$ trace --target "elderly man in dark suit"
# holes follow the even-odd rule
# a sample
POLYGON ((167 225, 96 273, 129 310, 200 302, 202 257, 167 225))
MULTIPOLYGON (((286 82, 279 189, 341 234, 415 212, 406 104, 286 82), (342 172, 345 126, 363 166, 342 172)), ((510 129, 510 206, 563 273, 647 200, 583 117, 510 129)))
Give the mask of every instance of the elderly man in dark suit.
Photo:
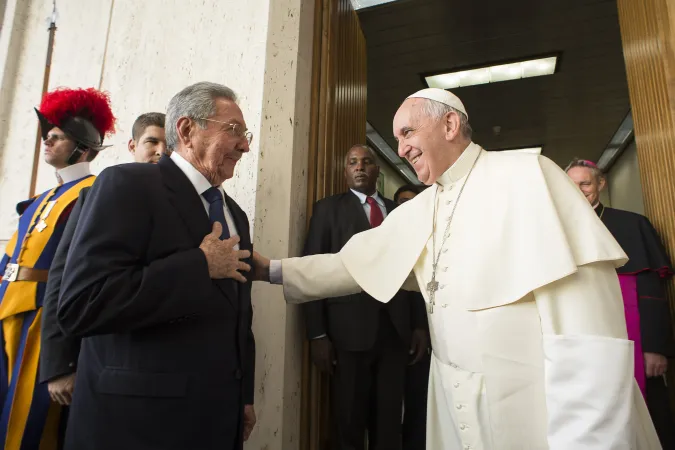
POLYGON ((105 169, 89 192, 66 261, 57 314, 59 324, 67 335, 84 337, 66 439, 66 450, 95 449, 240 449, 255 420, 253 409, 254 350, 251 329, 250 285, 240 272, 249 270, 251 246, 248 219, 239 206, 225 194, 220 184, 232 177, 237 162, 248 150, 252 138, 231 89, 214 83, 198 83, 182 90, 169 103, 166 119, 166 140, 172 156, 164 156, 158 164, 128 164, 105 169))
MULTIPOLYGON (((423 357, 428 345, 425 307, 423 301, 404 291, 400 291, 388 304, 379 303, 365 293, 313 302, 305 305, 307 331, 314 363, 322 370, 333 374, 331 399, 333 430, 331 434, 332 448, 336 450, 364 449, 366 429, 370 449, 397 449, 401 447, 401 422, 405 372, 407 364, 416 362, 423 357)), ((337 253, 354 234, 380 225, 388 213, 396 207, 396 203, 382 197, 376 190, 379 169, 374 152, 368 146, 356 145, 350 149, 345 158, 345 175, 350 191, 320 200, 315 204, 305 246, 304 254, 337 253)))

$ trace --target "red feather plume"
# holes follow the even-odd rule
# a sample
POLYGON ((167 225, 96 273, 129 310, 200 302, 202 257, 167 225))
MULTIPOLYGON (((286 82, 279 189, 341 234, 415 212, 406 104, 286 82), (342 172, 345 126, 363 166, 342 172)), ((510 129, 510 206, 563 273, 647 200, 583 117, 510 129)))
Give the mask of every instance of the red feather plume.
POLYGON ((58 88, 43 97, 39 110, 52 124, 58 127, 65 118, 76 116, 89 120, 102 135, 109 135, 114 132, 116 119, 111 110, 109 94, 93 88, 81 89, 58 88))

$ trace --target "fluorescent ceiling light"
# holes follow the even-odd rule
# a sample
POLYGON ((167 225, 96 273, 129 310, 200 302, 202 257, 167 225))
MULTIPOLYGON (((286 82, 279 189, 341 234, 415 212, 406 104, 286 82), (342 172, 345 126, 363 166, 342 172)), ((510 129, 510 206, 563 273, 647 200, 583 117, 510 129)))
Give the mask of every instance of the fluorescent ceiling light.
POLYGON ((366 8, 383 4, 390 3, 397 0, 351 0, 353 6, 355 10, 357 10, 366 8))
POLYGON ((529 153, 536 154, 541 154, 542 150, 541 146, 537 147, 520 148, 514 149, 498 150, 496 151, 513 152, 529 153))
POLYGON ((548 57, 507 64, 497 65, 430 76, 425 77, 428 86, 434 88, 447 89, 519 79, 547 75, 552 75, 555 71, 557 63, 557 56, 548 57))
POLYGON ((634 136, 634 125, 632 115, 632 111, 629 111, 603 152, 597 164, 602 171, 608 171, 616 160, 630 143, 634 136))

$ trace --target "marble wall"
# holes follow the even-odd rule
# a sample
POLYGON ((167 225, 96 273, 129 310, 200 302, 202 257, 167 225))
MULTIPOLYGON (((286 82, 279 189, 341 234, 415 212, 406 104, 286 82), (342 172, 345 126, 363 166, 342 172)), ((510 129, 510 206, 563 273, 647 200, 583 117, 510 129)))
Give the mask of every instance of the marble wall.
POLYGON ((395 169, 381 157, 378 154, 377 161, 380 168, 380 172, 384 177, 384 186, 380 193, 389 199, 393 200, 394 195, 398 188, 408 183, 399 172, 399 171, 395 169))
MULTIPOLYGON (((56 38, 49 87, 99 87, 109 92, 117 119, 117 133, 106 141, 114 146, 103 151, 92 164, 95 174, 108 166, 133 160, 126 149, 133 121, 141 112, 164 111, 170 98, 184 86, 201 80, 226 84, 237 92, 247 125, 254 135, 251 151, 240 161, 234 179, 226 181, 225 189, 245 210, 252 225, 255 245, 258 251, 276 258, 299 253, 304 233, 314 2, 299 0, 207 0, 186 2, 179 0, 59 0, 56 38)), ((11 236, 17 220, 13 205, 28 196, 38 123, 32 108, 40 102, 48 39, 48 23, 52 2, 39 0, 2 0, 0 40, 0 243, 11 236)), ((265 449, 293 449, 299 446, 301 342, 296 308, 286 306, 280 287, 254 286, 254 329, 257 345, 256 407, 259 423, 246 447, 265 449)), ((55 185, 53 169, 40 160, 37 179, 37 193, 55 185)))
POLYGON ((641 214, 645 214, 642 185, 638 160, 636 141, 633 140, 616 161, 607 175, 607 186, 612 207, 626 210, 641 214))
MULTIPOLYGON (((226 183, 226 189, 242 206, 253 222, 255 196, 251 195, 257 179, 263 81, 267 43, 269 0, 184 2, 179 0, 149 0, 142 2, 127 0, 59 0, 57 28, 49 87, 100 87, 110 93, 114 112, 118 119, 116 134, 107 141, 112 147, 104 151, 93 163, 95 173, 110 165, 133 161, 126 148, 133 122, 140 113, 151 111, 164 111, 171 97, 186 85, 199 81, 212 81, 227 85, 237 92, 248 126, 256 137, 251 151, 240 163, 234 178, 226 183)), ((28 195, 37 123, 32 107, 39 105, 46 55, 48 34, 46 18, 51 14, 51 3, 37 0, 16 0, 17 8, 13 18, 14 29, 4 28, 0 42, 12 34, 15 58, 4 65, 3 74, 17 72, 11 81, 3 79, 1 103, 4 126, 0 136, 0 239, 6 239, 14 227, 13 205, 28 195)), ((54 185, 53 169, 40 160, 37 183, 37 193, 54 185)), ((11 11, 7 10, 3 24, 8 21, 11 11)))

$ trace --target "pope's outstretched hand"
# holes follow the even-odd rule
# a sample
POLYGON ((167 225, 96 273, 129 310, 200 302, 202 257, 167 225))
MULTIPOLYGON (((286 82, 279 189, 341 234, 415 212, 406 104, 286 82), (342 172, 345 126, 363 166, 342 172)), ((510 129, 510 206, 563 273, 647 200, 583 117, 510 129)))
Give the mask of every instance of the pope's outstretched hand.
POLYGON ((259 281, 270 282, 270 260, 257 252, 253 250, 253 274, 253 281, 259 281))

